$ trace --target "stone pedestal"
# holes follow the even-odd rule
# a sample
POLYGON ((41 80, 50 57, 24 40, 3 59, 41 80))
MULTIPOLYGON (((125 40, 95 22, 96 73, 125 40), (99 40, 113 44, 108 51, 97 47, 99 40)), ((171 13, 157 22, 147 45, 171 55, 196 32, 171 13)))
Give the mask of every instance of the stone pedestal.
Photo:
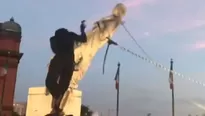
MULTIPOLYGON (((52 98, 50 94, 48 95, 46 95, 47 92, 45 87, 31 87, 33 88, 29 88, 29 90, 27 102, 27 107, 26 116, 44 116, 50 112, 51 110, 51 104, 52 98)), ((80 116, 81 106, 81 100, 82 92, 78 90, 72 90, 71 94, 69 91, 66 92, 62 102, 61 107, 66 115, 72 114, 74 116, 80 116), (67 94, 70 93, 70 95, 67 94), (65 97, 68 96, 70 97, 65 97)))

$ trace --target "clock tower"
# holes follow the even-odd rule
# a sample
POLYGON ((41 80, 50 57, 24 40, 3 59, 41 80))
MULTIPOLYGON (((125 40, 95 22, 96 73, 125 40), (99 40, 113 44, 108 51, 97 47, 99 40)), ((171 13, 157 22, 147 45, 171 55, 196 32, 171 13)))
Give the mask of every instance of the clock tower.
POLYGON ((13 104, 15 89, 17 73, 18 65, 20 60, 23 55, 24 54, 19 52, 22 31, 20 25, 14 21, 14 18, 9 19, 11 20, 1 23, 0 24, 0 116, 12 116, 13 108, 13 104))

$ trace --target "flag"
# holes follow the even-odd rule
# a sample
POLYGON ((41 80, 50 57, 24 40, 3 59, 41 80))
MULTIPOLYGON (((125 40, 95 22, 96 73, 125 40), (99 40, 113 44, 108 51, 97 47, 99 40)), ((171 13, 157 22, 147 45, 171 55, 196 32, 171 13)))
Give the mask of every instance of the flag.
POLYGON ((114 81, 115 79, 115 87, 117 91, 119 88, 119 68, 120 70, 119 66, 119 64, 117 70, 115 77, 114 81))
POLYGON ((174 84, 173 80, 174 82, 173 77, 173 61, 171 60, 170 71, 169 73, 169 77, 170 89, 173 89, 174 88, 174 84))
POLYGON ((172 70, 170 70, 169 77, 170 89, 173 89, 173 74, 172 70))

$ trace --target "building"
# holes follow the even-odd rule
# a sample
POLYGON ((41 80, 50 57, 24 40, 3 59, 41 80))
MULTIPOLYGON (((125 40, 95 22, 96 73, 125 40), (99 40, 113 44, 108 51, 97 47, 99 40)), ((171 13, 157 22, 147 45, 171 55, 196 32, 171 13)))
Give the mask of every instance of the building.
POLYGON ((21 102, 17 103, 14 103, 13 106, 13 111, 17 113, 21 116, 25 116, 26 112, 27 103, 25 102, 21 102))
POLYGON ((15 19, 13 18, 9 19, 11 20, 1 23, 0 24, 0 116, 12 116, 13 108, 13 102, 15 90, 16 78, 18 66, 20 60, 23 55, 24 54, 19 52, 19 51, 21 39, 21 26, 13 20, 15 19))

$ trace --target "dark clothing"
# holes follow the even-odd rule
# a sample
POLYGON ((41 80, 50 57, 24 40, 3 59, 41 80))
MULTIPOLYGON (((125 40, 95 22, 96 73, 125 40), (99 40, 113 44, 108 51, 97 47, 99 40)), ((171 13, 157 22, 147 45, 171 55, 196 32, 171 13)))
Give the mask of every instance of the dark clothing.
POLYGON ((80 36, 72 32, 69 32, 65 35, 59 35, 51 37, 50 42, 52 51, 57 55, 58 54, 70 54, 74 55, 74 43, 77 42, 85 42, 87 41, 86 36, 86 34, 83 34, 80 36))
MULTIPOLYGON (((71 81, 74 69, 74 42, 86 42, 87 40, 86 34, 84 33, 83 33, 80 35, 78 35, 72 32, 69 32, 65 29, 58 29, 55 34, 55 36, 51 37, 50 40, 51 48, 55 55, 53 59, 51 60, 50 64, 49 69, 46 80, 46 86, 49 91, 53 97, 53 98, 57 99, 61 99, 63 98, 59 96, 63 96, 70 84, 70 80, 71 81)), ((59 107, 59 105, 55 107, 59 107)))
POLYGON ((71 80, 74 68, 74 61, 73 63, 74 57, 69 57, 66 55, 59 55, 61 56, 55 55, 53 59, 51 60, 50 64, 49 69, 46 80, 46 86, 51 94, 51 95, 57 99, 59 96, 64 94, 68 88, 71 80))

